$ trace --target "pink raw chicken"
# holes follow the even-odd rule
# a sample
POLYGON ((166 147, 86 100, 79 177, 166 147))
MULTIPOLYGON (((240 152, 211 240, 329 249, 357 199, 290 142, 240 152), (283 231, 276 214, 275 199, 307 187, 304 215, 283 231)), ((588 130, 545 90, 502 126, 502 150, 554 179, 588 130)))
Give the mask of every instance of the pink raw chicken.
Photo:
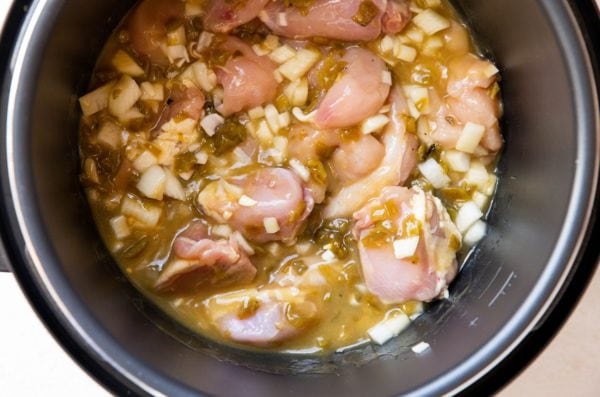
POLYGON ((228 60, 224 66, 216 69, 217 79, 224 89, 224 96, 223 103, 217 110, 225 116, 244 110, 252 108, 273 100, 276 94, 278 84, 274 76, 275 64, 266 57, 256 55, 246 43, 230 35, 221 46, 223 50, 231 52, 234 56, 228 60), (239 52, 240 56, 236 56, 239 52))
POLYGON ((418 141, 417 136, 406 131, 406 123, 403 117, 408 113, 407 102, 399 88, 394 88, 390 96, 390 121, 384 130, 381 140, 385 148, 385 154, 376 168, 369 174, 343 187, 331 196, 323 212, 324 218, 334 218, 351 216, 353 212, 357 210, 367 201, 387 186, 394 186, 404 183, 417 164, 417 155, 418 141))
POLYGON ((359 47, 350 48, 342 59, 347 65, 341 77, 329 90, 319 105, 315 117, 315 124, 320 128, 328 129, 350 127, 377 113, 386 101, 391 87, 383 81, 382 74, 388 70, 385 63, 376 55, 370 51, 359 47))
POLYGON ((246 254, 238 245, 234 239, 226 240, 222 239, 218 240, 209 237, 207 226, 200 222, 195 222, 179 236, 175 240, 173 249, 175 257, 165 268, 161 273, 155 285, 158 290, 170 290, 193 291, 199 286, 214 285, 224 286, 236 284, 243 285, 253 280, 256 274, 256 269, 246 254))
POLYGON ((201 192, 198 199, 203 211, 209 215, 217 218, 222 217, 225 212, 232 214, 224 220, 233 228, 243 233, 245 237, 252 241, 262 243, 270 241, 293 241, 303 222, 307 218, 315 205, 312 196, 295 173, 284 168, 263 168, 245 175, 237 179, 231 179, 230 183, 239 187, 245 195, 256 203, 244 206, 238 203, 238 198, 229 198, 220 196, 217 189, 208 188, 201 192), (276 218, 279 231, 269 234, 265 229, 264 223, 266 218, 276 218))
POLYGON ((365 41, 372 40, 378 37, 381 31, 381 17, 385 9, 386 0, 378 0, 372 1, 379 11, 372 21, 365 26, 361 26, 352 19, 357 12, 362 0, 315 0, 305 11, 296 7, 286 7, 283 1, 274 1, 269 3, 259 15, 260 18, 274 34, 295 39, 308 38, 317 36, 326 38, 349 41, 365 41), (285 18, 285 24, 281 23, 281 18, 285 18))
POLYGON ((270 0, 247 0, 243 2, 233 2, 225 0, 211 0, 208 5, 204 19, 204 26, 206 30, 221 33, 226 33, 241 25, 246 23, 257 17, 259 13, 270 0))
POLYGON ((277 344, 297 336, 315 323, 318 319, 317 305, 310 299, 306 293, 295 288, 275 288, 258 291, 251 289, 222 294, 208 299, 204 302, 212 318, 212 322, 223 335, 235 342, 260 346, 268 346, 277 344), (251 299, 255 306, 248 310, 239 310, 244 306, 248 306, 251 299), (293 321, 296 314, 300 315, 299 321, 293 321))
MULTIPOLYGON (((438 297, 445 291, 457 272, 456 251, 460 246, 461 236, 440 201, 432 195, 417 188, 408 189, 403 187, 385 187, 377 198, 371 200, 359 211, 353 215, 357 222, 353 231, 358 241, 362 270, 368 290, 386 303, 399 303, 411 300, 430 301, 438 297), (420 225, 419 239, 416 250, 412 256, 400 259, 395 256, 393 244, 393 236, 375 246, 366 244, 364 239, 371 233, 376 225, 374 214, 378 210, 391 205, 396 209, 395 214, 387 214, 387 218, 399 231, 406 230, 409 223, 420 225)), ((401 235, 397 238, 410 237, 401 235)))
POLYGON ((160 64, 168 64, 168 59, 164 52, 162 47, 166 45, 167 25, 172 21, 184 18, 184 3, 180 1, 166 0, 143 0, 137 7, 128 19, 127 24, 131 45, 135 52, 140 55, 147 56, 152 62, 160 64))
POLYGON ((470 122, 486 126, 486 131, 480 143, 485 150, 494 153, 501 149, 503 141, 499 131, 498 120, 500 112, 498 100, 490 97, 487 90, 496 80, 496 75, 489 72, 494 68, 490 62, 481 60, 471 54, 467 54, 454 59, 449 66, 447 90, 449 95, 443 102, 438 98, 434 97, 431 106, 438 109, 433 114, 434 128, 431 134, 433 141, 449 149, 454 148, 466 123, 470 122))
POLYGON ((161 126, 176 116, 182 116, 190 118, 197 121, 201 118, 204 113, 205 96, 201 90, 195 87, 188 87, 183 90, 175 89, 170 96, 171 103, 165 106, 153 131, 159 130, 161 126))

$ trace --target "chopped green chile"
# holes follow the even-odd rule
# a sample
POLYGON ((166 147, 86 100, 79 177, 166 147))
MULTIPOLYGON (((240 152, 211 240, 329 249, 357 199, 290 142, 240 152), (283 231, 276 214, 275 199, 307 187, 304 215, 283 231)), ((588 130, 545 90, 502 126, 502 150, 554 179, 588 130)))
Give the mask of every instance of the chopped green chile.
POLYGON ((247 136, 246 128, 235 118, 227 118, 224 123, 217 127, 215 135, 211 137, 205 137, 208 150, 213 154, 217 156, 227 153, 244 141, 247 136))
POLYGON ((339 258, 343 259, 347 257, 351 250, 351 245, 355 244, 351 231, 352 224, 349 219, 340 218, 326 221, 318 228, 314 234, 314 241, 322 247, 331 251, 339 258))

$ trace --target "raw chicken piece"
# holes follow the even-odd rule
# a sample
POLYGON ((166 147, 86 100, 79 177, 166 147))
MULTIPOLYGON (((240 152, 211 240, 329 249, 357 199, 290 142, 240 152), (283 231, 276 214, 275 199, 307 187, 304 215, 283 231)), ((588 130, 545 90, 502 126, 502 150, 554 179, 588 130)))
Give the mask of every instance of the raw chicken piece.
POLYGON ((334 152, 331 161, 331 165, 338 180, 345 184, 358 180, 370 174, 381 162, 385 154, 385 149, 384 145, 371 135, 361 135, 358 139, 340 143, 342 144, 334 152))
POLYGON ((318 37, 348 41, 368 41, 377 38, 382 30, 381 21, 383 13, 386 9, 386 0, 373 0, 372 3, 376 9, 371 21, 363 26, 352 19, 357 13, 363 0, 316 0, 304 10, 296 7, 286 7, 283 1, 275 1, 268 3, 263 12, 259 13, 260 18, 274 34, 295 39, 318 37))
POLYGON ((341 77, 329 90, 319 105, 315 115, 315 124, 320 128, 326 129, 350 127, 377 113, 386 101, 391 86, 383 82, 382 74, 387 70, 385 63, 376 55, 370 51, 359 47, 353 47, 346 52, 342 59, 347 65, 341 77))
POLYGON ((176 116, 183 116, 198 121, 204 113, 205 96, 200 89, 193 87, 188 87, 183 90, 179 89, 174 89, 170 96, 170 102, 164 108, 153 130, 154 131, 159 130, 161 126, 176 116))
POLYGON ((168 59, 163 50, 166 45, 167 26, 171 21, 184 18, 184 2, 176 0, 143 0, 132 13, 126 25, 128 29, 131 45, 134 51, 140 55, 147 56, 152 62, 165 65, 168 64, 168 59))
POLYGON ((466 123, 470 122, 484 126, 486 131, 480 143, 481 147, 485 149, 484 154, 494 153, 501 149, 503 141, 499 131, 498 120, 500 111, 498 99, 490 97, 487 90, 496 80, 495 67, 489 62, 481 60, 471 54, 467 54, 452 61, 449 66, 449 75, 447 88, 449 96, 443 101, 433 96, 432 107, 438 109, 432 114, 433 128, 431 135, 432 141, 448 149, 454 148, 466 123))
POLYGON ((223 50, 231 52, 234 56, 228 60, 223 67, 217 68, 216 72, 218 82, 224 87, 224 96, 223 103, 217 110, 225 116, 244 110, 252 108, 273 100, 276 94, 278 84, 274 76, 275 64, 264 56, 257 56, 247 44, 239 39, 229 36, 221 46, 223 50), (236 57, 238 53, 242 55, 236 57))
POLYGON ((446 29, 442 32, 444 39, 446 43, 446 48, 450 51, 456 55, 463 55, 468 53, 470 49, 470 38, 468 32, 465 27, 454 21, 450 21, 450 27, 446 29))
POLYGON ((495 69, 494 65, 487 61, 483 60, 472 54, 468 54, 463 56, 453 59, 448 66, 448 78, 447 91, 449 95, 456 97, 460 96, 464 92, 476 88, 489 88, 496 80, 497 75, 493 72, 495 69))
POLYGON ((233 2, 225 0, 211 0, 208 5, 204 19, 204 26, 206 30, 219 33, 227 33, 235 28, 256 18, 268 2, 270 0, 246 0, 242 2, 233 2))
MULTIPOLYGON (((289 142, 289 146, 288 150, 290 158, 298 160, 307 165, 311 160, 317 160, 326 157, 335 150, 340 143, 340 137, 338 131, 332 130, 319 130, 308 124, 295 124, 290 129, 288 136, 289 142)), ((312 177, 306 182, 306 188, 310 191, 315 203, 321 203, 325 197, 327 186, 327 181, 319 181, 312 177)))
POLYGON ((396 34, 402 31, 410 21, 413 13, 410 10, 410 2, 407 0, 387 0, 386 10, 382 18, 383 32, 389 34, 396 34))
POLYGON ((237 291, 232 293, 217 295, 205 301, 205 307, 213 323, 222 334, 233 341, 258 346, 268 346, 277 344, 297 336, 315 323, 318 319, 318 310, 317 306, 305 291, 301 291, 296 288, 274 288, 258 291, 254 289, 237 291))
POLYGON ((232 179, 228 182, 220 181, 211 183, 199 194, 198 201, 203 211, 217 220, 226 222, 233 228, 243 233, 247 239, 261 243, 271 241, 292 241, 305 220, 313 209, 314 203, 312 196, 295 173, 283 168, 263 168, 236 179, 232 179), (267 232, 264 220, 268 218, 275 218, 279 230, 274 232, 267 232), (240 205, 239 200, 243 194, 256 203, 240 205))
POLYGON ((445 291, 457 272, 456 252, 460 248, 461 236, 439 199, 417 188, 408 189, 403 187, 386 187, 381 192, 380 196, 371 200, 359 211, 353 215, 357 221, 354 232, 358 242, 363 275, 368 289, 384 303, 399 303, 411 300, 430 301, 438 297, 445 291), (393 241, 418 237, 416 249, 412 253, 395 251, 393 241))
POLYGON ((347 217, 357 210, 368 200, 387 186, 393 186, 403 183, 408 177, 416 165, 417 160, 416 153, 418 146, 418 140, 416 136, 406 131, 406 126, 403 117, 408 112, 406 100, 399 88, 395 88, 391 95, 391 106, 390 121, 385 128, 382 139, 385 149, 385 154, 379 166, 371 173, 365 177, 343 188, 331 197, 324 210, 323 214, 325 218, 347 217))
POLYGON ((175 239, 173 250, 175 258, 164 268, 154 286, 159 290, 165 291, 169 290, 192 291, 202 286, 213 285, 224 286, 238 284, 243 285, 253 280, 256 274, 256 269, 246 254, 238 245, 234 239, 226 240, 216 240, 210 237, 207 226, 200 222, 195 222, 175 239))

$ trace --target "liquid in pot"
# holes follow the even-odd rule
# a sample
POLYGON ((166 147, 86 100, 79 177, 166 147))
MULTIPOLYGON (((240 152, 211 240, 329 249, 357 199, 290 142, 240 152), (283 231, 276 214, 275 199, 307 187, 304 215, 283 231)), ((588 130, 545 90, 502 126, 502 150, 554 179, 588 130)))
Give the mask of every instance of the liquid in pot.
POLYGON ((326 352, 363 343, 386 343, 422 312, 424 303, 447 296, 448 286, 458 272, 457 254, 472 248, 485 234, 484 214, 496 188, 494 165, 503 143, 498 124, 501 111, 497 67, 476 53, 469 33, 445 0, 309 0, 291 1, 269 0, 208 1, 144 0, 133 9, 108 41, 94 71, 89 93, 81 97, 80 150, 82 161, 81 177, 99 230, 109 250, 130 280, 165 312, 194 331, 221 342, 292 352, 326 352))

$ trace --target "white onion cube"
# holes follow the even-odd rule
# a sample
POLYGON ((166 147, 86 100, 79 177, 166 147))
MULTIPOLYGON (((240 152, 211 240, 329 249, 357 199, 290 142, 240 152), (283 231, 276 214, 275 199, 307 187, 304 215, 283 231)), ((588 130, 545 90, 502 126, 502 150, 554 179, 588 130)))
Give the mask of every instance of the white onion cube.
POLYGON ((130 235, 131 231, 127 222, 126 217, 122 215, 119 215, 114 217, 109 220, 110 225, 117 239, 121 239, 126 237, 130 235))
POLYGON ((447 19, 443 17, 431 9, 427 9, 417 15, 413 18, 412 22, 422 30, 429 35, 432 35, 436 33, 449 27, 450 23, 447 19))
POLYGON ((142 175, 136 186, 139 191, 147 197, 156 200, 162 200, 166 184, 166 175, 162 167, 158 165, 155 165, 150 167, 142 173, 142 175))
POLYGON ((395 316, 384 320, 374 326, 367 331, 370 338, 376 343, 382 345, 399 334, 399 333, 410 325, 410 320, 405 314, 399 314, 395 316))
POLYGON ((449 184, 451 180, 437 161, 433 158, 429 158, 429 159, 422 163, 417 166, 422 175, 431 183, 433 187, 437 189, 445 187, 449 184))
POLYGON ((481 209, 472 201, 468 201, 462 205, 458 212, 456 216, 455 222, 458 229, 461 233, 465 232, 477 221, 483 216, 481 209))
POLYGON ((406 237, 408 238, 397 239, 393 241, 394 256, 398 259, 402 259, 404 258, 411 257, 415 254, 419 241, 419 236, 406 237))
POLYGON ((224 118, 220 115, 216 113, 208 115, 201 120, 200 125, 207 135, 213 137, 216 132, 217 127, 224 123, 224 118))
POLYGON ((479 124, 468 122, 464 127, 456 144, 456 149, 468 153, 473 153, 479 144, 484 135, 486 130, 484 126, 479 124))
POLYGON ((272 217, 267 217, 263 219, 263 222, 266 233, 273 234, 277 233, 280 229, 280 227, 276 218, 272 217))
POLYGON ((467 246, 472 246, 479 242, 486 234, 487 226, 484 221, 478 220, 472 225, 464 235, 463 239, 463 243, 467 246))
POLYGON ((469 170, 471 162, 471 158, 469 154, 459 151, 451 150, 445 151, 444 157, 448 165, 453 171, 462 172, 466 172, 469 170))

